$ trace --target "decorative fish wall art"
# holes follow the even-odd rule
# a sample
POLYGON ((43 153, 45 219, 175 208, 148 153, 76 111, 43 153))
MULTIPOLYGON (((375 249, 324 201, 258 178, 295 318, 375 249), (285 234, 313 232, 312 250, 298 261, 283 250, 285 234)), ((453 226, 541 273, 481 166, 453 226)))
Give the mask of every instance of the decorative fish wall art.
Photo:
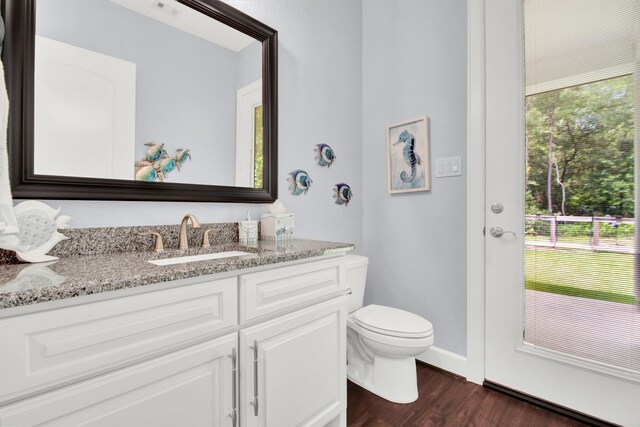
POLYGON ((347 206, 353 195, 350 186, 344 183, 337 183, 333 189, 334 193, 333 198, 335 198, 335 204, 347 206))
POLYGON ((335 154, 333 150, 329 145, 325 144, 318 144, 314 150, 316 154, 315 158, 320 166, 325 166, 330 167, 333 162, 334 162, 336 158, 335 154))
POLYGON ((313 182, 306 171, 300 169, 290 172, 289 176, 286 180, 290 182, 289 190, 292 195, 306 194, 310 187, 313 182))
POLYGON ((165 144, 159 144, 152 142, 144 144, 148 147, 144 158, 136 162, 135 179, 139 181, 159 182, 163 182, 166 176, 176 168, 179 172, 181 167, 191 156, 188 149, 180 148, 176 150, 176 154, 172 157, 170 157, 164 147, 165 144))
MULTIPOLYGON (((292 195, 306 194, 313 182, 306 171, 298 169, 289 173, 287 180, 290 183, 289 190, 292 195)), ((315 146, 314 151, 316 155, 315 159, 320 166, 329 168, 336 158, 335 153, 329 145, 322 143, 315 146)), ((353 195, 350 186, 345 183, 338 183, 333 187, 335 204, 347 206, 353 195)), ((279 230, 280 234, 284 234, 284 230, 279 230)))

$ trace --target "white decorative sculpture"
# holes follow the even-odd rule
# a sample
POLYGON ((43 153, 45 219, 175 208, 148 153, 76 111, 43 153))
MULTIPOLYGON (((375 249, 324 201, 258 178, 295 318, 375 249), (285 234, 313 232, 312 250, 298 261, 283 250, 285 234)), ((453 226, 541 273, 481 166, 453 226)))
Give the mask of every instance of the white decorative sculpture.
POLYGON ((61 209, 54 209, 43 203, 35 201, 25 201, 15 206, 15 212, 20 230, 18 234, 18 247, 15 251, 18 258, 23 261, 28 262, 41 262, 50 261, 58 259, 57 257, 49 256, 45 254, 61 241, 68 238, 57 231, 66 228, 71 217, 63 215, 56 218, 61 209))

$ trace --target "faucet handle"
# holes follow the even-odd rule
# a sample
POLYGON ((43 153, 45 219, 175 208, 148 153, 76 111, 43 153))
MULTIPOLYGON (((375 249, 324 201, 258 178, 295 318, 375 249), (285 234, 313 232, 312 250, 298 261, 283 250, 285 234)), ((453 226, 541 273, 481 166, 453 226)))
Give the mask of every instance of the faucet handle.
POLYGON ((210 231, 214 231, 217 229, 211 228, 205 230, 203 236, 202 247, 205 248, 210 247, 209 237, 209 233, 210 231))
POLYGON ((164 250, 162 237, 160 233, 158 232, 138 232, 137 234, 142 236, 149 235, 153 235, 155 238, 155 246, 154 251, 157 252, 161 252, 164 250))

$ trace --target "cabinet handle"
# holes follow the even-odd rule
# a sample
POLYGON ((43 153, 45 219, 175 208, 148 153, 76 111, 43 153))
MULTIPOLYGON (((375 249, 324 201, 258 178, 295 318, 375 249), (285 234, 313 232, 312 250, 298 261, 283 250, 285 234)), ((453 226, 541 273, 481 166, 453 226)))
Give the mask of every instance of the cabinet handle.
POLYGON ((232 426, 236 427, 237 423, 237 361, 236 348, 232 348, 232 352, 229 356, 232 360, 232 412, 229 416, 232 420, 232 426))
POLYGON ((254 345, 249 347, 254 351, 254 392, 253 401, 249 403, 254 407, 254 416, 258 416, 258 344, 257 340, 254 340, 254 345))

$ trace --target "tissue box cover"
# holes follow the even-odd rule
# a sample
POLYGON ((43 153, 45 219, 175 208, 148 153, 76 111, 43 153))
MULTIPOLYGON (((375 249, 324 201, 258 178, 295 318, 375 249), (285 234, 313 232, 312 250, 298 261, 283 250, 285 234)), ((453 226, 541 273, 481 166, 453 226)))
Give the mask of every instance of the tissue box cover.
POLYGON ((250 221, 239 221, 239 243, 250 243, 258 241, 258 221, 254 220, 254 221, 248 220, 250 221))
POLYGON ((293 239, 294 225, 294 213, 266 213, 261 215, 261 240, 272 241, 293 239))

